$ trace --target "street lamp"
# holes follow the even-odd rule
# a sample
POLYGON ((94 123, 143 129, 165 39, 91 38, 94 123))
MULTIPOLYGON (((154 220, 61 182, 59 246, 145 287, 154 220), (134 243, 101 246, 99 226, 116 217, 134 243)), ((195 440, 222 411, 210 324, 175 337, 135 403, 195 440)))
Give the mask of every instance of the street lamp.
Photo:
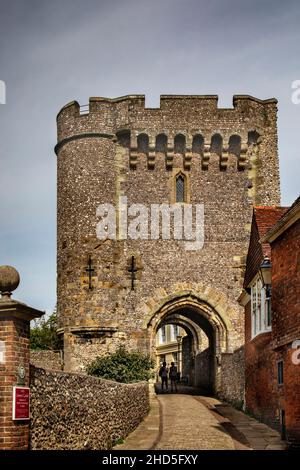
POLYGON ((271 262, 268 256, 265 256, 263 261, 259 269, 261 278, 265 287, 271 285, 271 262))
POLYGON ((271 307, 271 262, 269 258, 270 257, 265 256, 263 261, 259 269, 261 278, 263 283, 263 287, 265 291, 265 309, 266 307, 265 317, 266 327, 271 327, 272 318, 271 307))
POLYGON ((178 351, 178 372, 180 376, 181 368, 181 360, 180 351, 181 347, 180 349, 182 338, 182 336, 181 335, 177 335, 178 351))

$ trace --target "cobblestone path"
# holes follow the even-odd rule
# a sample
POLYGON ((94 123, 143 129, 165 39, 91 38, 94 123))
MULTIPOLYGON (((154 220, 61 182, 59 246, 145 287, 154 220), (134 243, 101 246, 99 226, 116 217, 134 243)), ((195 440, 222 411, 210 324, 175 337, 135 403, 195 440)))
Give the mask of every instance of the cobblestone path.
POLYGON ((222 427, 218 421, 207 408, 207 407, 198 401, 191 395, 175 395, 159 395, 158 399, 162 408, 162 434, 155 448, 160 450, 173 449, 218 450, 222 449, 232 450, 235 448, 233 440, 230 436, 222 427))
POLYGON ((188 391, 182 393, 174 394, 168 393, 156 395, 151 392, 151 406, 149 414, 138 427, 135 431, 128 436, 123 444, 115 446, 113 450, 182 450, 186 449, 195 450, 285 450, 286 442, 281 440, 279 433, 229 405, 214 398, 188 394, 188 391))

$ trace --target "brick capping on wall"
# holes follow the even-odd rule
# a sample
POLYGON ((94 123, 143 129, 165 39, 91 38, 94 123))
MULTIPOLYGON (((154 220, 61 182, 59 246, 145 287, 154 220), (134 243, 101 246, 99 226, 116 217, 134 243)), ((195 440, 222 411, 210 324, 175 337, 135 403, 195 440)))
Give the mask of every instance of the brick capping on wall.
POLYGON ((31 403, 30 448, 35 450, 40 449, 76 450, 83 449, 101 450, 110 449, 119 438, 123 438, 133 431, 147 414, 149 410, 149 384, 145 382, 126 384, 110 381, 87 375, 42 369, 31 366, 30 371, 31 403))

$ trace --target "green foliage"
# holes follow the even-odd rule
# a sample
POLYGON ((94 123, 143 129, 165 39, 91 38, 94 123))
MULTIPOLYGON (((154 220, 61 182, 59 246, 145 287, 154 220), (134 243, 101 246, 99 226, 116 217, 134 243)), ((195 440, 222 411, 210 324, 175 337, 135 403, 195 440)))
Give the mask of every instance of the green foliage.
POLYGON ((57 334, 57 315, 55 311, 48 319, 42 318, 34 321, 34 325, 30 331, 30 349, 43 349, 58 350, 62 349, 62 342, 61 338, 57 334))
POLYGON ((154 362, 149 355, 146 355, 139 352, 129 352, 121 347, 114 354, 103 357, 97 357, 92 363, 88 365, 86 370, 88 374, 115 381, 125 383, 129 383, 149 380, 152 376, 152 370, 154 366, 154 362))
POLYGON ((113 447, 119 445, 123 444, 125 441, 123 438, 121 438, 117 439, 113 444, 113 447))

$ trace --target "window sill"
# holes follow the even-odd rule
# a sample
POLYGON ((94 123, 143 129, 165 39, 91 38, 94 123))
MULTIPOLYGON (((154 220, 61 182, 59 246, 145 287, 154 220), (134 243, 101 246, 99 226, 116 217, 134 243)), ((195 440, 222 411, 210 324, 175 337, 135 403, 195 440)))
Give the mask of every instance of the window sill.
POLYGON ((262 347, 264 346, 271 342, 271 335, 272 331, 273 330, 269 329, 256 334, 256 335, 251 338, 251 343, 256 344, 254 345, 262 347))

